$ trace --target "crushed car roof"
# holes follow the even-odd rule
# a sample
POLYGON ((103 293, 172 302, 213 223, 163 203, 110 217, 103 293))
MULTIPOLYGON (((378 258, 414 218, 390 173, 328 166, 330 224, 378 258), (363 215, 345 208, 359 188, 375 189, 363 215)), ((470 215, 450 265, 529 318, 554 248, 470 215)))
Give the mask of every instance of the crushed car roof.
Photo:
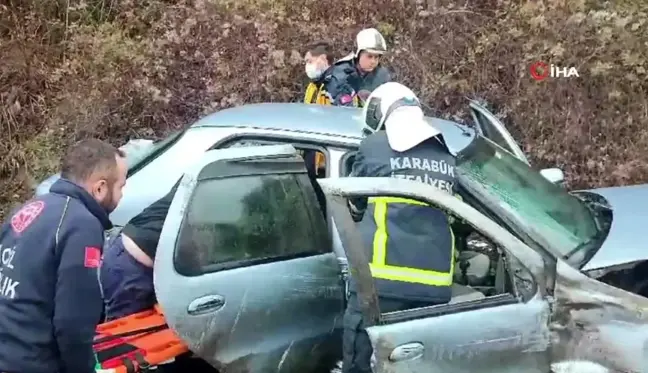
MULTIPOLYGON (((192 127, 252 127, 266 129, 276 129, 309 133, 314 133, 352 138, 362 138, 362 110, 357 108, 318 105, 298 103, 262 103, 260 104, 248 104, 222 110, 211 114, 196 122, 192 127)), ((473 132, 466 126, 442 119, 427 117, 428 121, 443 132, 468 131, 466 135, 472 137, 473 132)))

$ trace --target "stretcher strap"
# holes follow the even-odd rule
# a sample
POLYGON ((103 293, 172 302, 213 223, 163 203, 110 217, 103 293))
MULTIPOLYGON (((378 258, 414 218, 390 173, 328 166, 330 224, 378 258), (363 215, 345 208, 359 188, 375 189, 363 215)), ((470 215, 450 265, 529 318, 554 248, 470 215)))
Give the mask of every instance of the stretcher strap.
POLYGON ((128 343, 122 343, 115 346, 109 347, 95 352, 98 361, 103 365, 107 362, 113 359, 131 355, 134 353, 139 353, 140 349, 138 347, 128 343))
POLYGON ((136 353, 134 357, 137 365, 129 358, 122 359, 123 364, 126 368, 126 373, 137 373, 148 372, 151 366, 143 357, 140 353, 136 353))
POLYGON ((126 368, 126 373, 136 373, 136 368, 134 365, 134 364, 131 359, 127 358, 121 360, 123 364, 126 368))
POLYGON ((163 324, 150 327, 138 329, 106 336, 93 341, 93 345, 95 345, 111 341, 122 338, 127 337, 133 336, 141 334, 148 334, 157 332, 168 328, 168 324, 163 324))

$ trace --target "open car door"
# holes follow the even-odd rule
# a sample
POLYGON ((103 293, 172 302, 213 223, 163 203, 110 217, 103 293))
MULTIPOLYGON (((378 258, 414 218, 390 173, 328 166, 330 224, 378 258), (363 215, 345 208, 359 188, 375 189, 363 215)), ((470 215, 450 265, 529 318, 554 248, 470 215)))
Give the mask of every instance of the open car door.
MULTIPOLYGON (((470 100, 470 105, 471 113, 475 123, 477 130, 483 137, 487 138, 511 153, 524 162, 529 165, 530 163, 525 154, 510 133, 506 129, 504 124, 491 112, 473 100, 470 100)), ((554 183, 558 184, 562 184, 564 180, 564 175, 562 170, 558 168, 548 168, 539 171, 545 178, 554 183)))
POLYGON ((427 373, 432 372, 455 373, 475 372, 484 373, 519 372, 532 373, 550 373, 550 358, 551 335, 549 329, 551 309, 547 296, 545 277, 545 263, 541 255, 523 243, 506 230, 470 206, 456 198, 429 185, 415 181, 391 178, 350 178, 319 180, 337 224, 357 284, 359 304, 373 349, 372 366, 373 373, 427 373), (453 285, 453 299, 451 303, 381 314, 364 244, 347 211, 346 198, 383 196, 413 199, 442 209, 463 220, 506 252, 507 284, 501 292, 476 299, 472 298, 454 302, 457 285, 453 285))
POLYGON ((339 326, 343 309, 343 292, 338 263, 333 253, 325 216, 318 203, 313 184, 309 178, 302 159, 290 144, 225 149, 210 151, 183 176, 164 224, 154 266, 154 280, 157 297, 169 325, 194 353, 222 372, 268 372, 272 371, 313 372, 334 363, 340 349, 339 326))
POLYGON ((505 125, 492 113, 474 100, 470 100, 470 105, 471 113, 478 131, 480 135, 494 142, 526 163, 530 164, 526 156, 520 147, 505 127, 505 125))

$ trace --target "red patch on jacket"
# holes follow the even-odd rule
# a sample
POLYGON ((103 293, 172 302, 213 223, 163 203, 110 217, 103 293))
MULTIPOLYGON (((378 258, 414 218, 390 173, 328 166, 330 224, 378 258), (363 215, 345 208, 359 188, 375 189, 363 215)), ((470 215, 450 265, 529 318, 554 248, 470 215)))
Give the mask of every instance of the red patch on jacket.
POLYGON ((343 104, 347 104, 351 102, 352 102, 353 98, 352 96, 347 94, 348 95, 344 95, 340 98, 340 102, 343 104))
POLYGON ((85 247, 84 266, 88 268, 99 268, 101 261, 101 252, 99 248, 95 247, 85 247))
POLYGON ((11 225, 13 230, 17 233, 21 233, 40 215, 43 210, 45 206, 44 201, 34 201, 22 207, 11 219, 11 225))

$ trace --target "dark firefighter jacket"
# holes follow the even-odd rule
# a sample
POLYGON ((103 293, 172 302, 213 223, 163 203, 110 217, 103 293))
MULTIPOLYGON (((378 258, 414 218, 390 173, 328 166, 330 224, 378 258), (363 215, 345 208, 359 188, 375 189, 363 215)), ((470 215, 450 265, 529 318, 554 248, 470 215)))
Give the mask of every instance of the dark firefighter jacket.
MULTIPOLYGON (((376 284, 376 289, 379 297, 444 304, 450 300, 454 261, 454 237, 447 216, 441 211, 417 201, 391 197, 374 197, 367 199, 355 199, 350 202, 350 209, 356 221, 365 213, 359 225, 369 255, 371 272, 376 284)), ((401 153, 393 151, 389 146, 385 131, 380 131, 369 136, 362 141, 354 161, 352 176, 383 177, 394 177, 420 181, 434 186, 453 195, 455 178, 454 172, 455 160, 439 137, 429 139, 412 149, 401 153)), ((352 292, 357 291, 353 279, 349 287, 352 292)))
POLYGON ((357 66, 357 60, 351 56, 348 56, 338 61, 334 64, 336 74, 339 75, 345 74, 347 77, 347 82, 355 92, 366 91, 371 92, 381 85, 391 81, 391 75, 388 69, 379 64, 377 68, 370 72, 364 74, 357 66))
POLYGON ((94 373, 95 361, 92 344, 96 327, 102 315, 102 302, 98 278, 105 229, 112 228, 107 213, 84 189, 65 179, 60 179, 50 187, 50 192, 26 203, 5 222, 0 231, 1 263, 0 272, 0 372, 47 373, 94 373))
POLYGON ((348 82, 349 72, 344 69, 338 69, 333 65, 323 73, 321 77, 316 80, 309 81, 304 96, 304 103, 311 104, 331 105, 342 106, 350 106, 359 107, 359 102, 356 93, 348 82))

